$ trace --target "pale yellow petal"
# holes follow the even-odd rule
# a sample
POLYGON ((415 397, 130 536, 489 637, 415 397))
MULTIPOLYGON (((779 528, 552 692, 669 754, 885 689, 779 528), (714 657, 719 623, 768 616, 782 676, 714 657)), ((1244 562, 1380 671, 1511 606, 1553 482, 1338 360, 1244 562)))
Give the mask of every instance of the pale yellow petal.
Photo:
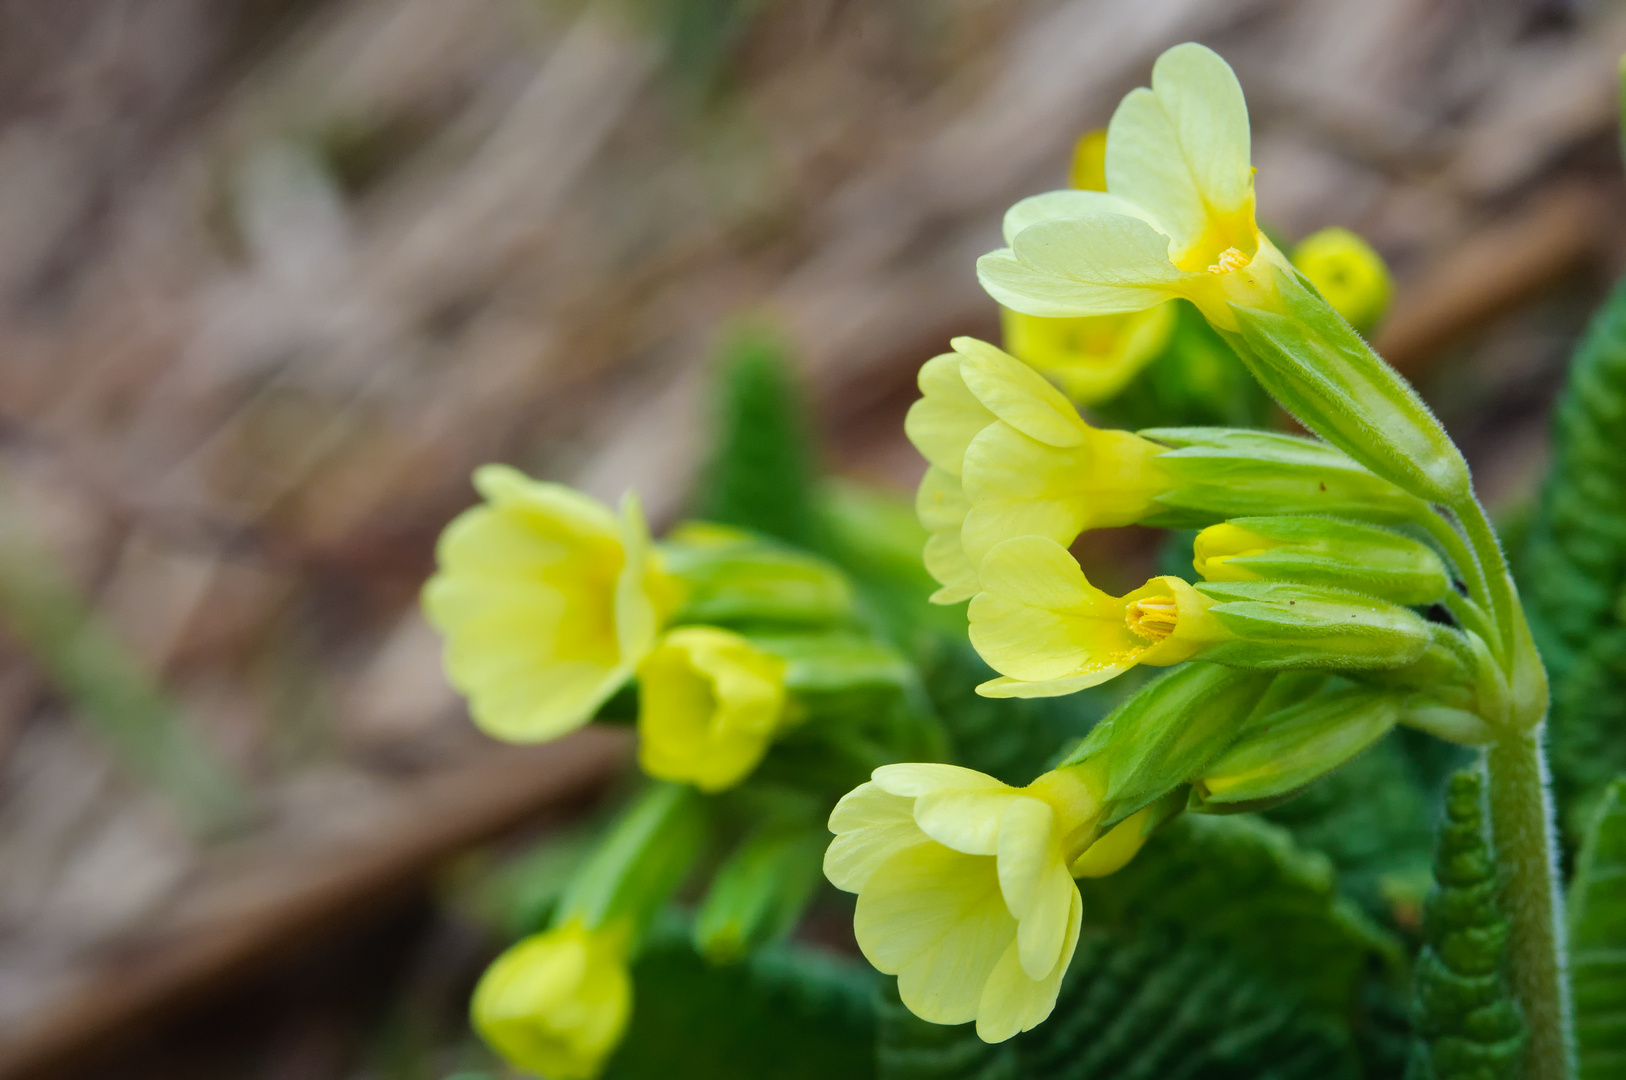
POLYGON ((1124 98, 1110 123, 1105 164, 1108 189, 1150 210, 1174 242, 1174 260, 1199 248, 1215 248, 1206 259, 1235 244, 1252 254, 1253 187, 1249 120, 1242 90, 1228 64, 1209 49, 1189 42, 1166 51, 1154 66, 1151 89, 1136 89, 1124 98))
POLYGON ((1006 244, 1010 246, 1023 230, 1042 221, 1106 214, 1138 218, 1157 228, 1157 223, 1147 211, 1129 200, 1100 191, 1071 189, 1062 189, 1022 199, 1007 211, 1003 220, 1003 233, 1006 244))
POLYGON ((1146 649, 1150 643, 1131 634, 1125 621, 1123 603, 1091 585, 1066 549, 1054 541, 1036 536, 1021 536, 997 544, 983 560, 980 573, 983 592, 974 597, 969 608, 970 639, 982 658, 1003 675, 1034 681, 1063 678, 1117 665, 1146 649))
MULTIPOLYGON (((1046 801, 1028 796, 1019 796, 1009 802, 999 823, 997 843, 998 871, 1002 892, 1008 909, 1019 921, 1027 918, 1038 898, 1041 884, 1051 864, 1056 858, 1051 836, 1055 821, 1055 811, 1046 801)), ((1040 974, 1050 970, 1047 964, 1040 974)))
POLYGON ((954 348, 965 356, 960 375, 980 402, 999 419, 1016 430, 1042 443, 1056 447, 1075 447, 1088 438, 1090 430, 1069 400, 1030 366, 991 345, 973 338, 961 337, 953 340, 954 348))
POLYGON ((931 603, 945 605, 961 603, 976 594, 979 587, 976 573, 962 545, 960 529, 934 533, 928 539, 923 551, 923 562, 928 572, 942 586, 928 598, 931 603))
POLYGON ((1003 676, 983 682, 976 687, 976 692, 981 696, 998 699, 1009 698, 1023 699, 1066 696, 1104 683, 1135 666, 1132 660, 1126 660, 1117 664, 1109 664, 1083 672, 1079 675, 1041 681, 1027 681, 1003 676))
POLYGON ((930 532, 958 529, 969 508, 959 475, 933 466, 927 469, 917 490, 916 503, 917 516, 922 526, 930 532))
POLYGON ((829 831, 838 834, 864 827, 913 823, 913 799, 889 793, 870 780, 850 791, 840 799, 832 810, 828 822, 829 831))
POLYGON ((905 419, 905 433, 928 462, 952 476, 959 476, 964 451, 971 438, 994 418, 965 384, 961 372, 962 358, 954 352, 933 358, 921 367, 918 380, 923 396, 912 405, 905 419))
POLYGON ((824 874, 834 887, 850 893, 858 893, 863 890, 876 870, 897 854, 911 848, 932 843, 911 819, 903 824, 875 825, 855 829, 836 836, 827 848, 823 864, 824 874))
POLYGON ((593 498, 561 484, 534 480, 518 470, 502 464, 488 464, 476 468, 472 478, 476 490, 492 505, 536 514, 549 529, 565 528, 571 531, 616 536, 620 530, 620 524, 608 508, 593 498))
POLYGON ((1000 788, 946 789, 928 793, 915 799, 914 819, 921 831, 942 845, 967 854, 993 856, 997 851, 1002 819, 1011 800, 1022 798, 1004 786, 1000 788))
POLYGON ((983 1041, 993 1043, 1002 1042, 1021 1032, 1030 1030, 1049 1017, 1054 1008, 1062 979, 1073 957, 1081 928, 1082 902, 1076 887, 1072 885, 1066 935, 1059 959, 1052 970, 1041 980, 1030 979, 1021 967, 1018 944, 1013 940, 986 981, 977 1012, 977 1034, 983 1041))
POLYGON ((1004 789, 1008 786, 986 774, 964 767, 941 763, 901 763, 882 766, 873 771, 872 780, 880 789, 895 795, 914 798, 937 791, 953 789, 977 790, 986 789, 1004 789))
POLYGON ((1086 486, 1098 479, 1089 472, 1095 456, 1088 445, 1061 449, 1038 442, 1001 422, 987 427, 968 447, 962 485, 968 509, 960 524, 961 543, 972 567, 980 572, 981 561, 997 543, 1020 535, 1037 535, 1064 545, 1072 543, 1090 520, 1090 508, 1085 499, 1086 486))
MULTIPOLYGON (((1166 287, 1135 286, 1102 284, 1037 270, 1019 259, 1013 249, 1005 248, 981 256, 976 264, 979 281, 989 296, 1006 307, 1031 315, 1045 317, 1071 317, 1140 311, 1171 298, 1175 294, 1166 287)), ((1049 226, 1042 223, 1026 231, 1024 236, 1049 226)))
POLYGON ((900 852, 876 870, 859 896, 854 917, 854 934, 866 958, 883 973, 897 974, 899 995, 910 1010, 930 1023, 953 1024, 975 1020, 988 976, 1015 938, 1016 924, 1004 907, 992 858, 962 854, 933 843, 900 852))

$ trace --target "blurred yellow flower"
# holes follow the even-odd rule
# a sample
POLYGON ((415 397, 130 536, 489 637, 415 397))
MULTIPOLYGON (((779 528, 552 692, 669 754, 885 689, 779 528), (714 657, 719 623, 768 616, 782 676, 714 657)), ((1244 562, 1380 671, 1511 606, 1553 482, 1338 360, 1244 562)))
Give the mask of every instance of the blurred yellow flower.
POLYGON ((1164 303, 1144 310, 1122 314, 1063 318, 1046 318, 1001 308, 1005 349, 1056 382, 1069 398, 1084 406, 1112 399, 1168 346, 1177 317, 1172 303, 1164 303))
POLYGON ((1106 191, 1059 190, 1020 201, 1005 215, 1004 232, 1008 246, 979 259, 979 278, 999 303, 1032 316, 1069 317, 1141 311, 1179 296, 1190 300, 1219 328, 1237 329, 1229 302, 1269 308, 1275 293, 1275 270, 1289 263, 1256 226, 1249 118, 1240 85, 1226 62, 1206 47, 1188 43, 1167 50, 1154 65, 1151 88, 1137 88, 1124 98, 1109 124, 1104 163, 1106 191))
POLYGON ((859 894, 853 923, 860 948, 877 969, 897 976, 900 998, 913 1013, 933 1023, 956 1024, 975 1020, 977 1033, 986 1042, 1000 1042, 1043 1021, 1053 1009, 1061 979, 1071 960, 1081 927, 1082 901, 1068 867, 1095 836, 1101 800, 1079 770, 1047 772, 1027 788, 1013 788, 974 770, 943 764, 903 764, 882 767, 837 804, 828 822, 835 836, 826 853, 825 874, 838 889, 859 894))
POLYGON ((587 722, 601 704, 625 682, 653 646, 660 627, 675 606, 677 586, 660 568, 636 500, 629 495, 619 516, 591 498, 561 485, 534 481, 508 466, 486 465, 475 471, 474 484, 487 501, 459 515, 443 532, 437 548, 438 569, 424 588, 426 617, 445 638, 445 666, 451 683, 467 697, 474 722, 494 737, 519 743, 554 739, 587 722))
POLYGON ((1212 602, 1179 577, 1157 577, 1124 597, 1114 597, 1091 585, 1076 561, 1058 542, 1041 536, 1019 536, 1000 543, 983 560, 980 573, 982 590, 969 605, 970 641, 984 660, 1003 676, 978 686, 978 693, 993 697, 1062 696, 1106 681, 1138 664, 1165 666, 1190 658, 1205 646, 1234 637, 1207 612, 1212 602))
POLYGON ((933 358, 920 371, 923 397, 912 406, 906 421, 906 433, 930 464, 916 503, 923 524, 931 534, 925 553, 926 567, 943 586, 932 598, 939 603, 956 603, 977 593, 979 563, 996 542, 1031 533, 1069 544, 1084 530, 1130 524, 1148 514, 1169 482, 1152 460, 1167 448, 1128 432, 1097 429, 1086 423, 1067 399, 1031 368, 989 344, 962 336, 951 343, 956 352, 933 358))
POLYGON ((639 667, 639 759, 644 772, 661 779, 690 783, 707 792, 721 791, 742 781, 758 765, 786 717, 785 660, 761 650, 736 633, 709 627, 690 627, 669 632, 639 667))
POLYGON ((1105 161, 1107 140, 1107 130, 1095 129, 1086 133, 1076 141, 1070 168, 1070 183, 1073 188, 1084 190, 1106 191, 1105 161))
POLYGON ((471 1019, 483 1039, 516 1067, 556 1080, 590 1080, 597 1076, 624 1034, 631 1008, 631 984, 620 936, 611 931, 590 929, 577 919, 525 939, 508 949, 489 967, 476 987, 471 1004, 471 1019))
POLYGON ((1377 325, 1387 310, 1392 291, 1392 281, 1385 261, 1363 238, 1344 228, 1329 226, 1302 240, 1292 251, 1291 261, 1317 289, 1325 300, 1358 331, 1365 333, 1377 325))

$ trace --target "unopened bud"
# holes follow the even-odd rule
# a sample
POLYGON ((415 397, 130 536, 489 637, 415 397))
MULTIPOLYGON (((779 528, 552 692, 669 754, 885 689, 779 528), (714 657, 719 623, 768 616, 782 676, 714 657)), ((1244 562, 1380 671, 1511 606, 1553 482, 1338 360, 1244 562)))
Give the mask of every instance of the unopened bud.
POLYGON ((1407 606, 1437 602, 1452 588, 1443 560, 1429 547, 1415 539, 1371 525, 1345 520, 1312 516, 1281 516, 1236 519, 1204 529, 1194 540, 1194 569, 1207 581, 1278 580, 1339 587, 1407 606))

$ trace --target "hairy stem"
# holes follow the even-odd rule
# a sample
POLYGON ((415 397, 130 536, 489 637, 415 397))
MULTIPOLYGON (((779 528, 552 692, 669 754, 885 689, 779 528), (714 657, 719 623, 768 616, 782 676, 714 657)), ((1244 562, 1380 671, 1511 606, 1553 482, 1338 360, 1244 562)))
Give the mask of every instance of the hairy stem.
POLYGON ((1498 656, 1509 662, 1516 647, 1513 628, 1513 611, 1517 602, 1509 574, 1509 570, 1498 539, 1483 508, 1477 499, 1470 497, 1461 506, 1452 507, 1464 528, 1484 576, 1491 609, 1495 614, 1501 640, 1496 650, 1498 656))
POLYGON ((1562 923, 1562 902, 1557 883, 1553 816, 1540 741, 1540 725, 1533 730, 1507 733, 1487 750, 1489 806, 1503 902, 1510 924, 1510 978, 1525 1016, 1529 1034, 1524 1080, 1569 1080, 1573 1075, 1573 1051, 1562 923))

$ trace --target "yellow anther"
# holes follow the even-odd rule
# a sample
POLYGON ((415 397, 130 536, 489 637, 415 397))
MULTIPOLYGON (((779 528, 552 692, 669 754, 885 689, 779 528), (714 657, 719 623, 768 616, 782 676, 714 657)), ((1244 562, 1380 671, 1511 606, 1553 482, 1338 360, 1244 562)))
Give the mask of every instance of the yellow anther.
POLYGON ((1226 273, 1243 267, 1250 261, 1249 256, 1234 246, 1225 250, 1219 257, 1218 262, 1208 267, 1207 272, 1217 274, 1226 273))
POLYGON ((1141 637, 1154 642, 1163 640, 1175 630, 1179 618, 1178 605, 1174 596, 1163 595, 1148 597, 1130 602, 1125 609, 1126 622, 1131 631, 1141 637))

